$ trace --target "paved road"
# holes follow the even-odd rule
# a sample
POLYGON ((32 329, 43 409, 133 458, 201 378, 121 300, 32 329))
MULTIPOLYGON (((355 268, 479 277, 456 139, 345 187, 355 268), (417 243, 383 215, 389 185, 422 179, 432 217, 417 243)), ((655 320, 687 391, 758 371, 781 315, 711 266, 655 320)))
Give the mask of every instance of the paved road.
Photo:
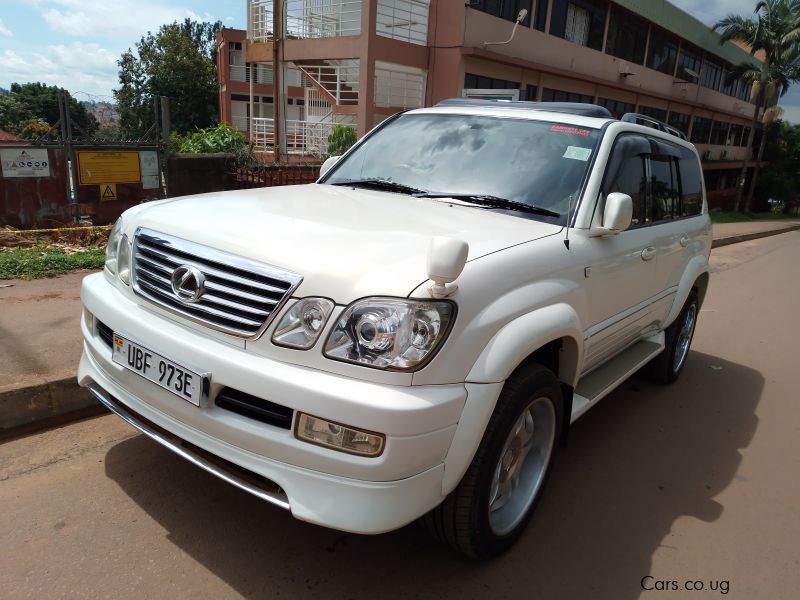
POLYGON ((0 589, 4 598, 103 597, 159 598, 304 597, 342 598, 427 597, 482 598, 713 598, 796 598, 800 583, 800 409, 797 390, 798 304, 800 297, 800 231, 714 250, 714 275, 685 374, 676 385, 664 389, 636 376, 577 422, 535 519, 521 541, 509 554, 489 564, 470 563, 430 541, 414 526, 376 538, 348 535, 304 524, 190 466, 109 415, 0 445, 0 589), (642 592, 640 581, 647 575, 646 585, 665 580, 705 582, 729 591, 642 592))

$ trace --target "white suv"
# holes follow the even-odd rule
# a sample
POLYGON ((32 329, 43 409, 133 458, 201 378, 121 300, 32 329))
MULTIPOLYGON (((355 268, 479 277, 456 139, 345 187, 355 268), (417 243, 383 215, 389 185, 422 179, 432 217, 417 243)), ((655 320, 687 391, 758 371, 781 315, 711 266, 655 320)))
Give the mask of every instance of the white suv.
POLYGON ((486 103, 455 100, 398 115, 381 124, 340 159, 329 159, 317 184, 208 194, 139 205, 123 214, 111 233, 105 271, 86 278, 82 285, 84 350, 77 377, 103 404, 154 439, 215 475, 309 522, 351 532, 377 533, 395 529, 421 517, 433 534, 470 556, 490 557, 508 548, 521 534, 543 490, 554 455, 570 424, 644 364, 660 380, 671 383, 683 368, 708 279, 711 232, 700 165, 695 148, 667 126, 634 114, 617 121, 602 107, 576 104, 486 103))

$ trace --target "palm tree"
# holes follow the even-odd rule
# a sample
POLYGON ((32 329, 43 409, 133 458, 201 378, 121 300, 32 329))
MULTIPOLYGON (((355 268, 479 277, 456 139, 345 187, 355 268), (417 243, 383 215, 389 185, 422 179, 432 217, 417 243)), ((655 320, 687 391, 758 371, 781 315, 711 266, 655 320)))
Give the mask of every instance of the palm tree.
MULTIPOLYGON (((800 0, 761 0, 755 5, 754 16, 747 18, 731 14, 716 23, 711 30, 720 32, 720 44, 733 40, 741 42, 750 47, 752 56, 761 51, 764 57, 760 65, 754 62, 744 62, 732 69, 728 76, 728 82, 736 78, 753 84, 754 111, 747 146, 751 148, 761 112, 764 108, 766 119, 773 118, 778 110, 770 110, 777 105, 777 100, 788 91, 789 86, 800 79, 800 68, 798 64, 798 48, 800 44, 800 0)), ((744 211, 749 210, 764 149, 764 136, 763 134, 744 211)), ((737 193, 734 208, 735 212, 739 209, 750 157, 746 156, 737 186, 737 193)))

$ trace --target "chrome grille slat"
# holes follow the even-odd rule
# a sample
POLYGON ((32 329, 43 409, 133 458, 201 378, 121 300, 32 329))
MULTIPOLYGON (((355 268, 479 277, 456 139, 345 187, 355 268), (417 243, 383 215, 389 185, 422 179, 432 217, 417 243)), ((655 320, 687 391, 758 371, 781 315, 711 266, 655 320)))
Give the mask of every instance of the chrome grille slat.
POLYGON ((134 237, 132 280, 134 290, 138 295, 167 310, 210 328, 252 340, 260 335, 280 308, 302 281, 302 277, 294 273, 178 238, 139 228, 134 237), (192 302, 178 297, 173 290, 172 279, 175 269, 182 266, 190 266, 200 271, 197 275, 199 283, 205 277, 202 294, 192 302))
POLYGON ((162 260, 174 266, 178 266, 184 264, 192 264, 200 268, 206 275, 234 282, 244 286, 253 287, 266 292, 271 292, 280 294, 284 294, 286 290, 250 279, 244 278, 232 273, 226 273, 215 268, 204 264, 200 261, 191 258, 183 259, 179 257, 170 256, 160 251, 145 244, 139 243, 137 248, 155 255, 162 260))

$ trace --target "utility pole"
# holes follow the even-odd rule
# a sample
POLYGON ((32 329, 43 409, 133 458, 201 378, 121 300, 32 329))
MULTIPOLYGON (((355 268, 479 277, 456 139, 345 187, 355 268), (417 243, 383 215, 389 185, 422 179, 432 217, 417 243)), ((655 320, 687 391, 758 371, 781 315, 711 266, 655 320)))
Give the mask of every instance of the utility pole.
MULTIPOLYGON (((61 137, 67 164, 67 174, 66 189, 67 195, 70 205, 77 205, 77 199, 75 193, 75 159, 72 144, 72 134, 71 119, 68 93, 62 89, 58 95, 59 112, 61 127, 61 137)), ((75 216, 77 217, 77 210, 75 210, 75 216)))
POLYGON ((283 77, 281 57, 281 47, 283 34, 281 6, 283 0, 273 0, 273 130, 274 160, 276 164, 281 162, 282 154, 284 150, 283 143, 283 77))
MULTIPOLYGON (((159 154, 159 170, 161 181, 162 198, 168 197, 168 187, 166 156, 166 151, 169 147, 171 135, 170 101, 168 97, 164 96, 159 97, 161 120, 161 142, 159 146, 162 150, 159 154)), ((158 119, 156 119, 156 130, 158 133, 158 119)))

